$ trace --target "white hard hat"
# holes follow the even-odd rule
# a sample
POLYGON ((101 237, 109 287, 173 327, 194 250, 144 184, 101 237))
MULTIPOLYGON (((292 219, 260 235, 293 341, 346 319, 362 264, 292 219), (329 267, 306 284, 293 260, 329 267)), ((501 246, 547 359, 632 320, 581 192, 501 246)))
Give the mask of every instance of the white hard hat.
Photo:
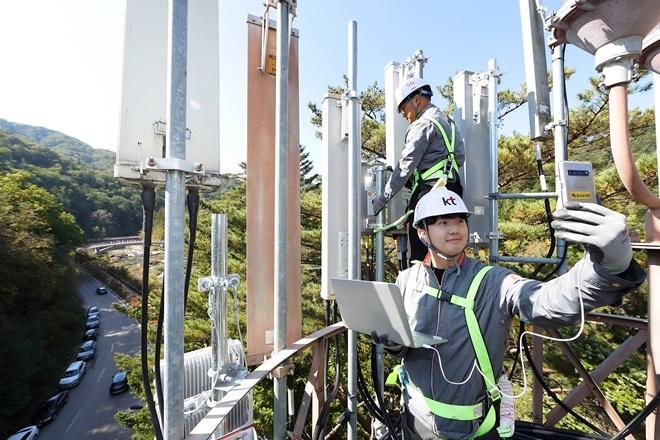
POLYGON ((420 199, 415 208, 413 225, 416 229, 420 221, 429 217, 450 215, 455 214, 471 214, 468 210, 464 202, 459 195, 443 186, 432 190, 420 199))
POLYGON ((429 96, 433 96, 430 86, 426 81, 421 78, 417 77, 410 77, 412 78, 405 79, 395 90, 394 94, 397 105, 397 112, 403 102, 409 95, 418 90, 424 87, 428 87, 429 96))

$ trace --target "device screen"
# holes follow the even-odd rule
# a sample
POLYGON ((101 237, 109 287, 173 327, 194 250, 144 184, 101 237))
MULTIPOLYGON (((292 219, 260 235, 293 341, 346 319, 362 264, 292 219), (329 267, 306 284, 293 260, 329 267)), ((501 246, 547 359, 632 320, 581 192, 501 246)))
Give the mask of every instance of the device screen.
POLYGON ((566 202, 578 202, 597 203, 597 199, 594 181, 592 166, 590 162, 566 161, 562 161, 558 163, 559 173, 559 182, 560 188, 557 208, 561 208, 566 202))

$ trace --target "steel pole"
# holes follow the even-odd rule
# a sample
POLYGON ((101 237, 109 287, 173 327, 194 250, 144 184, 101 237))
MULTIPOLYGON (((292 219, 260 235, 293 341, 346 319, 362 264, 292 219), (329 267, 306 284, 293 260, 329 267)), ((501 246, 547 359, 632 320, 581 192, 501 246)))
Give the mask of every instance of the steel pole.
MULTIPOLYGON (((489 139, 490 171, 489 190, 490 194, 496 194, 498 191, 498 150, 497 127, 497 78, 495 75, 497 68, 497 64, 495 58, 488 61, 488 76, 489 80, 488 87, 488 107, 489 139)), ((498 215, 498 203, 497 199, 490 199, 490 214, 489 223, 491 234, 490 241, 490 256, 491 262, 496 262, 499 255, 499 238, 498 215)), ((479 109, 473 109, 473 113, 481 110, 479 109)))
MULTIPOLYGON (((348 164, 349 168, 348 183, 348 226, 349 230, 348 241, 349 254, 348 259, 348 279, 360 279, 360 238, 358 226, 359 219, 358 210, 358 188, 360 164, 360 133, 359 106, 357 93, 357 22, 351 20, 348 25, 348 72, 348 95, 349 99, 348 108, 349 131, 348 140, 348 164)), ((357 366, 358 362, 357 353, 357 335, 356 331, 348 330, 348 403, 349 421, 347 429, 347 440, 355 440, 357 436, 357 366)))
MULTIPOLYGON (((178 170, 167 170, 165 184, 165 247, 164 270, 164 376, 164 436, 166 440, 174 440, 183 439, 184 433, 183 398, 184 356, 184 248, 185 172, 178 170)), ((186 119, 188 4, 188 0, 169 0, 168 5, 169 26, 168 39, 168 73, 166 143, 166 158, 185 159, 186 119)))
MULTIPOLYGON (((384 268, 385 260, 384 262, 385 232, 381 230, 381 231, 375 233, 375 281, 384 281, 384 277, 385 273, 384 268)), ((385 189, 385 165, 379 165, 375 167, 376 189, 376 194, 382 194, 385 189)), ((385 224, 385 208, 376 217, 376 224, 380 227, 385 224)))
MULTIPOLYGON (((375 233, 375 281, 384 281, 384 253, 385 241, 384 243, 385 232, 381 230, 375 233)), ((384 384, 385 380, 384 373, 384 366, 385 352, 383 344, 376 344, 376 359, 375 364, 377 381, 374 385, 376 392, 383 396, 384 394, 384 384)), ((385 187, 385 171, 386 169, 384 165, 379 165, 375 167, 376 190, 376 194, 383 194, 385 187)), ((375 437, 379 440, 383 435, 383 430, 387 428, 387 424, 381 424, 377 421, 373 424, 376 428, 375 437)), ((382 210, 376 217, 376 223, 379 228, 385 223, 385 210, 382 210)))
MULTIPOLYGON (((565 121, 565 113, 564 96, 565 90, 563 49, 559 46, 555 46, 552 51, 553 99, 554 120, 552 125, 555 147, 555 188, 558 189, 559 185, 557 167, 558 162, 566 160, 567 154, 567 127, 565 121)), ((539 381, 534 377, 532 388, 533 390, 533 421, 536 423, 543 423, 543 389, 539 381)), ((543 365, 543 338, 537 336, 533 336, 532 340, 534 356, 533 354, 533 361, 538 368, 543 365)), ((566 242, 563 240, 557 240, 556 254, 559 259, 566 251, 566 242)), ((559 269, 559 273, 565 273, 567 270, 567 264, 564 260, 559 269)), ((542 333, 542 329, 533 326, 533 331, 538 334, 542 333)), ((543 74, 543 72, 537 72, 537 74, 543 74)))
MULTIPOLYGON (((275 207, 274 220, 275 226, 274 261, 274 356, 286 347, 287 337, 287 313, 286 309, 287 273, 287 209, 288 199, 287 195, 288 155, 288 85, 289 41, 290 36, 289 23, 289 5, 287 1, 281 0, 277 4, 277 14, 278 22, 277 29, 276 68, 276 119, 275 190, 275 207)), ((286 377, 275 377, 274 382, 274 416, 273 427, 275 440, 284 440, 286 435, 286 414, 287 406, 286 377)))
POLYGON ((228 362, 227 325, 227 214, 212 214, 212 227, 211 234, 212 238, 211 249, 211 276, 214 281, 212 290, 213 296, 213 309, 214 315, 212 321, 213 328, 212 335, 212 351, 213 355, 212 364, 212 369, 217 372, 228 362))
MULTIPOLYGON (((553 131, 555 147, 555 189, 559 189, 560 184, 557 176, 559 175, 557 166, 558 162, 562 161, 567 159, 567 130, 564 99, 565 90, 563 50, 561 46, 555 46, 552 50, 552 61, 553 89, 553 108, 554 112, 553 131)), ((557 240, 557 256, 564 255, 566 244, 564 240, 557 240)), ((558 272, 565 273, 567 268, 566 262, 558 272)))

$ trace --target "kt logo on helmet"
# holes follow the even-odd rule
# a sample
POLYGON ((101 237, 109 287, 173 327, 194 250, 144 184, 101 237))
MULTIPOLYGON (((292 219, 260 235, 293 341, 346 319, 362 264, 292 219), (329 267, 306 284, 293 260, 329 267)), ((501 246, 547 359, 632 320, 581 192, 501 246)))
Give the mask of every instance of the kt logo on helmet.
POLYGON ((455 197, 449 197, 447 198, 443 197, 442 199, 445 206, 452 205, 456 206, 457 205, 455 197))

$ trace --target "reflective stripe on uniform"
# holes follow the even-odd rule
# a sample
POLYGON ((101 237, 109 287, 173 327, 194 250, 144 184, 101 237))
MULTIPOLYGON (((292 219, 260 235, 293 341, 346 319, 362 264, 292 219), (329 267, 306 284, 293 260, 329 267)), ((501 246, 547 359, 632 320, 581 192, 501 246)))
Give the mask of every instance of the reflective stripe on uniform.
POLYGON ((421 174, 416 170, 414 170, 413 175, 414 182, 410 192, 413 193, 417 187, 420 180, 424 181, 435 178, 438 178, 444 174, 451 178, 454 172, 458 173, 458 167, 454 160, 455 134, 455 123, 450 120, 451 130, 451 143, 442 125, 434 118, 430 116, 424 116, 421 118, 433 122, 440 132, 442 136, 449 154, 447 158, 443 159, 439 162, 425 171, 421 174), (448 170, 447 167, 448 160, 452 160, 448 170))
POLYGON ((445 418, 455 420, 467 421, 479 419, 483 416, 484 408, 484 402, 473 405, 462 405, 448 404, 433 400, 423 395, 422 392, 413 385, 409 383, 406 389, 411 397, 416 400, 423 400, 431 412, 436 415, 445 418))
MULTIPOLYGON (((470 284, 466 297, 446 293, 439 289, 433 288, 425 284, 421 287, 416 280, 421 266, 417 270, 416 276, 409 276, 404 293, 411 288, 423 293, 459 306, 464 309, 469 334, 478 363, 483 376, 489 399, 493 402, 501 398, 494 376, 493 370, 488 353, 474 310, 476 294, 482 281, 486 274, 494 266, 485 266, 475 275, 470 284)), ((450 419, 467 421, 479 419, 483 416, 485 401, 475 405, 456 405, 439 402, 427 397, 415 386, 406 380, 400 367, 396 370, 401 381, 409 395, 416 400, 422 400, 433 414, 450 419)), ((487 414, 473 438, 476 438, 489 432, 495 426, 496 418, 494 406, 491 404, 487 414)))

